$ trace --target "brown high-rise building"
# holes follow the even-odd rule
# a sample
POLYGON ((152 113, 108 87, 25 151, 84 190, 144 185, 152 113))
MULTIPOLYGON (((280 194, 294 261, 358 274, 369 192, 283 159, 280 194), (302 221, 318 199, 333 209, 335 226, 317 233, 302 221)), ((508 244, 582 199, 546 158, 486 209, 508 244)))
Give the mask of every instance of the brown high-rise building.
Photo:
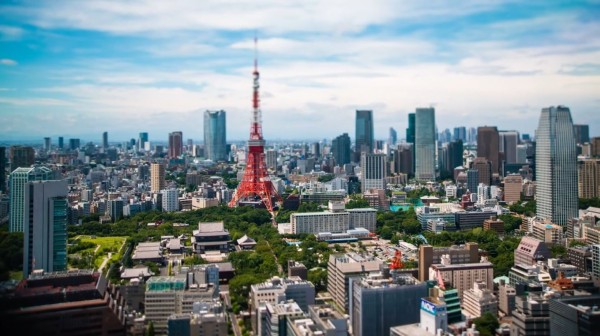
POLYGON ((11 165, 10 170, 11 172, 20 167, 27 168, 34 164, 35 160, 35 153, 33 148, 28 146, 11 146, 10 151, 10 159, 11 165))
POLYGON ((519 201, 521 198, 523 179, 521 175, 516 174, 512 174, 505 177, 504 182, 504 201, 510 204, 519 201))
MULTIPOLYGON (((476 157, 472 163, 472 169, 478 170, 478 183, 482 183, 488 186, 490 186, 492 182, 492 176, 493 170, 491 162, 485 158, 481 157, 476 157)), ((472 189, 471 192, 475 192, 472 189)))
POLYGON ((595 137, 591 139, 591 153, 592 157, 600 157, 600 137, 595 137))
POLYGON ((151 191, 154 192, 159 192, 164 189, 165 189, 166 185, 165 178, 165 165, 163 164, 157 163, 153 163, 151 166, 151 191))
POLYGON ((478 245, 477 243, 469 242, 464 245, 448 247, 435 247, 428 245, 421 245, 419 249, 419 281, 425 281, 429 280, 429 269, 431 265, 440 263, 442 255, 449 255, 452 264, 457 264, 476 263, 480 261, 478 245))
POLYGON ((579 198, 584 198, 586 199, 600 197, 600 159, 586 159, 578 161, 578 190, 579 198))
POLYGON ((113 286, 108 284, 107 279, 100 273, 89 270, 74 270, 70 271, 48 273, 36 272, 27 279, 21 281, 13 293, 0 299, 0 305, 3 311, 0 315, 0 322, 6 330, 17 330, 20 335, 126 335, 123 300, 118 290, 113 286))
POLYGON ((479 127, 477 133, 477 156, 486 158, 491 163, 492 173, 499 173, 499 169, 501 165, 500 158, 499 147, 499 133, 496 126, 492 127, 485 126, 483 127, 479 127))
POLYGON ((183 149, 183 136, 181 131, 177 131, 175 132, 169 133, 169 145, 168 143, 169 150, 168 154, 169 158, 176 158, 180 156, 181 156, 183 149))

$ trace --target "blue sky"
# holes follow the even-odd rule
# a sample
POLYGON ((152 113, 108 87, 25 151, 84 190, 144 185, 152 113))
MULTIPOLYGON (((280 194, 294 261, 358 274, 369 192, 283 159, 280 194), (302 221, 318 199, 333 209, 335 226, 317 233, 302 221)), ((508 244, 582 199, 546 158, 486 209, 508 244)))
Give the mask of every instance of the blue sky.
POLYGON ((202 111, 209 109, 226 109, 228 139, 247 139, 250 120, 253 52, 253 36, 258 35, 264 136, 269 140, 332 138, 344 132, 354 135, 354 110, 373 109, 376 138, 386 138, 388 127, 394 127, 403 138, 408 114, 417 107, 435 106, 437 127, 497 125, 501 129, 514 129, 526 133, 534 133, 542 107, 561 104, 570 107, 574 122, 590 124, 591 135, 600 135, 600 6, 599 1, 346 1, 197 1, 4 1, 0 3, 0 141, 63 136, 98 141, 103 131, 109 131, 110 140, 125 140, 147 130, 151 141, 166 141, 168 132, 182 130, 185 138, 202 139, 202 111))

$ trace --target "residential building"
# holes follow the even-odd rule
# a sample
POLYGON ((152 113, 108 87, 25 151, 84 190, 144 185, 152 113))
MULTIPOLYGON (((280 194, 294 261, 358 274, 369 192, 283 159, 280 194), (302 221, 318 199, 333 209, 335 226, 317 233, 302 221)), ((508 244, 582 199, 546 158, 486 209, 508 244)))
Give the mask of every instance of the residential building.
POLYGON ((114 200, 109 200, 107 203, 107 210, 106 214, 110 216, 113 223, 123 218, 124 212, 124 203, 122 199, 112 199, 114 200))
POLYGON ((509 204, 520 201, 521 197, 522 188, 523 180, 522 176, 518 174, 514 174, 504 177, 504 201, 509 204))
POLYGON ((50 180, 52 177, 52 171, 46 167, 36 166, 38 167, 26 168, 18 168, 11 172, 9 179, 10 183, 10 207, 9 230, 11 232, 23 232, 25 224, 25 195, 28 183, 34 181, 39 181, 50 180))
POLYGON ((437 278, 429 278, 429 269, 431 265, 440 263, 443 255, 449 255, 452 264, 459 264, 476 263, 480 261, 478 243, 469 242, 464 245, 445 247, 435 247, 428 245, 421 245, 419 248, 419 281, 425 281, 437 278))
POLYGON ((494 295, 492 289, 489 289, 484 281, 475 281, 472 288, 463 292, 463 310, 470 320, 481 316, 486 313, 490 313, 496 317, 498 310, 498 300, 494 295))
POLYGON ((429 267, 429 279, 439 279, 439 277, 453 288, 457 289, 460 297, 464 300, 463 293, 472 287, 475 281, 483 281, 488 288, 493 288, 493 265, 484 257, 482 257, 480 262, 474 263, 452 264, 449 255, 442 256, 440 264, 434 264, 429 267))
POLYGON ((368 273, 378 271, 384 262, 380 259, 368 256, 364 256, 354 253, 346 254, 334 254, 330 255, 327 269, 328 271, 327 290, 332 297, 337 306, 348 313, 349 305, 350 279, 355 278, 368 273))
POLYGON ((515 300, 517 293, 514 287, 506 283, 502 282, 498 287, 498 305, 499 313, 504 316, 511 316, 513 311, 515 310, 515 300))
POLYGON ((161 191, 162 195, 162 211, 166 212, 170 212, 179 211, 178 193, 178 189, 169 189, 163 190, 161 191))
POLYGON ((536 188, 537 210, 537 215, 561 226, 566 226, 568 219, 578 217, 577 165, 576 145, 573 130, 573 125, 569 108, 561 106, 542 109, 536 136, 536 170, 537 184, 536 188))
POLYGON ((24 224, 23 255, 23 273, 25 277, 35 270, 41 270, 48 272, 63 271, 67 269, 67 213, 68 203, 67 198, 68 188, 66 179, 61 181, 31 181, 25 187, 23 219, 24 224))
POLYGON ((418 180, 427 181, 431 181, 435 180, 436 176, 435 147, 435 112, 434 108, 417 108, 415 114, 415 178, 418 180))
POLYGON ((374 143, 373 120, 373 110, 356 110, 356 135, 355 139, 356 143, 356 152, 361 153, 363 152, 372 153, 374 149, 374 143))
POLYGON ((586 273, 592 271, 591 264, 592 252, 592 248, 589 246, 574 246, 576 247, 571 247, 567 249, 567 258, 572 265, 576 266, 579 273, 586 273))
POLYGON ((218 111, 207 111, 204 112, 204 153, 205 158, 214 161, 227 161, 226 144, 226 112, 222 110, 218 111))
POLYGON ((600 244, 594 244, 596 245, 592 245, 592 275, 593 275, 595 279, 600 279, 600 244))
POLYGON ((364 192, 370 189, 375 189, 386 190, 386 184, 385 179, 387 175, 387 156, 384 154, 374 154, 365 152, 361 152, 361 190, 364 192))
POLYGON ((537 221, 533 221, 533 237, 548 244, 557 244, 562 243, 563 239, 563 228, 560 226, 552 223, 537 221))
POLYGON ((153 163, 151 166, 151 172, 150 170, 151 178, 151 192, 157 193, 166 188, 166 184, 165 175, 165 165, 161 163, 153 163))
POLYGON ((551 254, 545 242, 532 237, 523 237, 521 240, 519 245, 515 251, 514 260, 515 265, 521 264, 526 265, 532 265, 536 264, 540 260, 545 260, 549 258, 551 254))
POLYGON ((494 231, 499 235, 503 235, 504 233, 504 222, 500 219, 499 219, 494 216, 493 216, 488 219, 485 220, 483 224, 483 229, 486 230, 490 230, 494 231))
POLYGON ((350 209, 346 210, 342 202, 335 202, 329 201, 329 211, 304 213, 293 213, 290 217, 291 226, 293 234, 304 233, 308 233, 333 232, 331 233, 345 232, 350 229, 354 229, 360 227, 362 227, 374 233, 376 222, 376 210, 371 208, 350 209))
POLYGON ((587 199, 600 197, 600 159, 585 159, 578 161, 578 197, 587 199))
POLYGON ((266 162, 267 168, 272 170, 276 171, 278 166, 277 161, 277 157, 278 155, 276 150, 270 149, 266 151, 266 162))

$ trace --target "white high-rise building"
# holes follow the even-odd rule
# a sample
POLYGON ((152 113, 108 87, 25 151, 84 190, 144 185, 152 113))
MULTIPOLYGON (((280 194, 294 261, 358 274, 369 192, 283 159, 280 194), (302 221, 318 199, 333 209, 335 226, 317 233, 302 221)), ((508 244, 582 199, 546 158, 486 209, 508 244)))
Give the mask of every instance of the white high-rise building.
POLYGON ((370 189, 379 189, 386 190, 386 185, 385 180, 386 174, 387 158, 385 154, 373 154, 362 152, 361 155, 361 187, 363 192, 364 192, 370 189))
POLYGON ((10 215, 9 228, 10 232, 23 232, 25 223, 25 193, 28 182, 37 181, 50 180, 52 176, 52 171, 46 167, 34 167, 30 168, 20 167, 14 170, 9 176, 10 186, 10 215))
POLYGON ((179 210, 178 197, 178 193, 177 189, 168 189, 162 191, 162 210, 166 212, 170 212, 177 211, 179 210))
POLYGON ((435 112, 434 108, 417 108, 415 115, 415 176, 417 180, 431 181, 436 179, 436 175, 435 152, 436 151, 435 140, 435 112))
POLYGON ((537 215, 565 227, 569 219, 578 217, 578 187, 577 164, 577 154, 572 120, 569 108, 563 106, 543 108, 542 110, 536 135, 536 169, 537 187, 536 191, 537 207, 537 215))

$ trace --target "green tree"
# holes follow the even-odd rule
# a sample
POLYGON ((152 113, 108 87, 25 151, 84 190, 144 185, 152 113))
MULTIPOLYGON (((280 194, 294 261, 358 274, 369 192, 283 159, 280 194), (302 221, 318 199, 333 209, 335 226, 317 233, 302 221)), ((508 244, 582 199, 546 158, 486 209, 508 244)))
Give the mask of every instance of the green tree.
POLYGON ((155 336, 155 332, 154 325, 153 321, 150 321, 148 327, 146 334, 146 336, 155 336))
POLYGON ((350 200, 345 206, 346 209, 364 208, 368 208, 369 204, 367 200, 365 198, 360 195, 352 195, 350 200))
POLYGON ((325 291, 327 286, 327 269, 323 268, 315 268, 308 271, 308 280, 313 283, 317 292, 325 291))
POLYGON ((492 313, 486 312, 480 317, 473 320, 473 324, 474 323, 481 336, 491 336, 495 335, 495 330, 499 327, 499 323, 497 318, 492 313))
POLYGON ((335 175, 333 174, 324 174, 326 175, 319 176, 318 179, 319 182, 328 182, 334 179, 335 177, 335 175))

